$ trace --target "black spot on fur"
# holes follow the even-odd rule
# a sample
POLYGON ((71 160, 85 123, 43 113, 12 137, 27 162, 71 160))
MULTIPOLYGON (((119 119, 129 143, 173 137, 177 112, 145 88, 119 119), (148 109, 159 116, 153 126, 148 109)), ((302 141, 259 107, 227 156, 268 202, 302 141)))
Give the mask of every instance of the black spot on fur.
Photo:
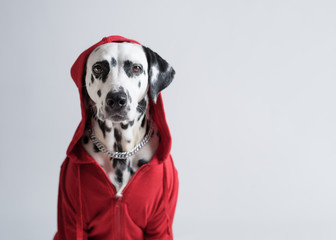
POLYGON ((94 77, 92 73, 91 76, 91 83, 94 83, 94 77))
POLYGON ((128 125, 133 126, 134 122, 134 120, 133 120, 128 123, 130 124, 128 125))
POLYGON ((114 143, 114 151, 119 152, 123 152, 123 151, 122 147, 120 143, 114 143))
POLYGON ((147 121, 146 132, 146 136, 148 134, 150 127, 150 123, 148 119, 147 121))
POLYGON ((117 65, 117 62, 115 58, 113 57, 112 56, 111 62, 111 66, 114 67, 117 65))
POLYGON ((130 167, 130 161, 128 161, 127 168, 129 171, 130 167))
POLYGON ((128 60, 124 62, 124 66, 123 67, 126 74, 129 78, 132 77, 132 67, 133 63, 130 61, 128 60))
POLYGON ((146 108, 146 106, 147 102, 145 98, 144 98, 138 103, 137 110, 138 112, 142 114, 145 112, 146 108))
POLYGON ((112 160, 113 169, 114 168, 116 168, 118 161, 116 160, 119 160, 115 158, 111 158, 112 160))
POLYGON ((139 159, 141 160, 138 160, 138 164, 137 164, 139 168, 143 165, 147 163, 148 161, 143 159, 139 159))
POLYGON ((145 125, 146 119, 144 115, 142 122, 141 123, 141 124, 142 129, 145 125))
POLYGON ((130 95, 128 90, 126 90, 126 94, 130 102, 131 104, 132 102, 132 97, 130 95))
POLYGON ((141 81, 138 82, 138 87, 141 88, 141 81))
POLYGON ((92 71, 94 75, 97 79, 101 79, 104 82, 106 82, 107 77, 110 70, 110 67, 108 61, 104 60, 103 61, 97 62, 92 66, 92 71), (103 70, 103 72, 101 73, 96 73, 95 74, 94 69, 98 64, 103 70))
POLYGON ((130 161, 128 161, 127 168, 129 172, 131 168, 130 164, 130 161))
POLYGON ((120 159, 114 158, 113 161, 113 168, 117 170, 115 171, 116 175, 116 180, 121 184, 123 181, 123 171, 126 169, 127 165, 126 167, 127 160, 125 159, 120 159))
POLYGON ((126 129, 128 128, 128 124, 125 124, 121 123, 121 128, 125 130, 126 129))
POLYGON ((121 140, 121 134, 119 130, 115 128, 114 131, 114 135, 117 142, 120 142, 121 140))
POLYGON ((101 97, 101 90, 98 90, 97 93, 98 96, 101 97))
POLYGON ((94 152, 97 152, 95 153, 99 152, 100 152, 100 151, 96 145, 94 143, 93 148, 94 152))
POLYGON ((126 159, 122 159, 114 158, 113 161, 113 166, 114 168, 118 167, 119 169, 124 170, 126 169, 126 159))
POLYGON ((118 143, 117 146, 117 151, 119 152, 123 152, 123 149, 120 143, 118 143))
POLYGON ((123 174, 121 170, 119 169, 117 169, 116 172, 116 177, 117 175, 116 179, 120 185, 122 184, 123 180, 123 174))
POLYGON ((126 74, 129 78, 133 77, 138 76, 143 73, 143 68, 141 64, 135 64, 132 62, 128 60, 127 59, 124 63, 123 67, 126 74), (135 72, 133 71, 133 67, 134 67, 137 66, 141 69, 137 72, 135 72))
POLYGON ((88 136, 85 135, 83 138, 83 143, 86 144, 90 141, 89 140, 88 136))
POLYGON ((130 161, 128 164, 128 170, 130 173, 132 177, 135 173, 135 172, 130 165, 130 161))
POLYGON ((106 133, 106 126, 104 122, 98 119, 98 124, 103 134, 103 135, 105 139, 106 133))
POLYGON ((106 132, 111 132, 112 128, 110 128, 105 125, 105 128, 106 132))
POLYGON ((141 117, 145 115, 141 114, 140 114, 137 120, 138 121, 140 121, 141 117))

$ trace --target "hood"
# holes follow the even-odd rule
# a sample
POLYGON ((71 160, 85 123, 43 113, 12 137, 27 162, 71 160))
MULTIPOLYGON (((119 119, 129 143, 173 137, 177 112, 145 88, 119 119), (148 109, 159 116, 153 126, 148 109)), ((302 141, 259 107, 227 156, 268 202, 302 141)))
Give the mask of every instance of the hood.
MULTIPOLYGON (((85 126, 87 119, 89 115, 88 110, 85 105, 85 100, 83 95, 82 86, 83 71, 88 57, 93 50, 97 47, 103 44, 113 42, 130 42, 135 43, 141 45, 140 43, 134 40, 125 38, 121 36, 110 36, 108 37, 104 37, 102 40, 88 48, 88 49, 81 53, 73 65, 71 69, 71 75, 73 80, 77 86, 80 98, 81 116, 82 117, 73 137, 67 150, 67 155, 70 159, 76 163, 90 163, 95 160, 87 156, 89 155, 82 153, 83 149, 79 143, 82 136, 85 130, 85 126)), ((159 161, 164 161, 170 155, 171 143, 171 137, 169 129, 166 120, 162 98, 161 93, 159 93, 155 104, 151 99, 149 106, 151 109, 152 118, 156 123, 160 132, 161 136, 161 142, 159 147, 156 153, 156 156, 159 161)))

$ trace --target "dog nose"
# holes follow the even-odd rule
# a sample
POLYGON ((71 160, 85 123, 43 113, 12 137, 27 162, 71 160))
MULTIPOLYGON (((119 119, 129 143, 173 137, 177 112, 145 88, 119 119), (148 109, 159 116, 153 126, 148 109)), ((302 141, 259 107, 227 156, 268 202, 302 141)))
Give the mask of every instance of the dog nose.
POLYGON ((117 111, 115 110, 119 110, 124 109, 127 103, 127 96, 125 92, 109 92, 106 97, 106 105, 112 110, 117 111))

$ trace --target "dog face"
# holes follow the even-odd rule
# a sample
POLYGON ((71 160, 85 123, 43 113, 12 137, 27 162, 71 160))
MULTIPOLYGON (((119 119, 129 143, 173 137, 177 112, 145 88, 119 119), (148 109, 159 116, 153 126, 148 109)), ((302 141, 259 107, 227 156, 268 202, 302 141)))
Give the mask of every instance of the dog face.
POLYGON ((139 100, 143 99, 148 89, 148 80, 147 73, 148 65, 145 54, 141 46, 133 43, 107 43, 96 48, 89 56, 87 60, 85 83, 88 95, 95 105, 97 110, 97 117, 102 120, 109 119, 115 122, 123 121, 134 118, 136 113, 136 108, 139 100))
POLYGON ((149 88, 152 100, 155 102, 159 93, 171 83, 175 72, 166 61, 150 49, 137 44, 126 42, 119 43, 113 42, 101 45, 92 51, 87 60, 83 76, 83 87, 86 104, 95 107, 97 116, 101 120, 109 119, 115 122, 125 122, 134 120, 138 109, 144 107, 144 100, 149 88))

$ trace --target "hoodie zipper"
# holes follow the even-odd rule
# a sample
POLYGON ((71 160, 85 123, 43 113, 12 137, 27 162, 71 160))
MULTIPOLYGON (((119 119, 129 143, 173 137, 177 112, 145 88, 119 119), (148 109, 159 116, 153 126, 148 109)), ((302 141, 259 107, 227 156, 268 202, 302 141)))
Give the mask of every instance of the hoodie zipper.
POLYGON ((116 197, 116 207, 115 205, 116 213, 116 224, 117 240, 122 240, 121 231, 121 199, 122 201, 121 197, 116 197))
MULTIPOLYGON (((148 164, 145 164, 139 168, 131 179, 125 187, 122 192, 122 196, 120 197, 116 197, 116 206, 115 204, 116 212, 116 216, 117 234, 117 240, 122 240, 122 225, 121 227, 122 221, 122 207, 121 205, 122 201, 122 197, 124 193, 135 178, 144 168, 148 167, 148 164)), ((114 186, 113 183, 112 185, 114 186)))
MULTIPOLYGON (((116 216, 117 234, 117 238, 118 240, 122 240, 122 225, 121 227, 122 221, 122 204, 121 206, 122 201, 122 197, 124 193, 132 182, 133 182, 135 178, 144 168, 148 167, 148 164, 145 164, 139 168, 131 179, 127 184, 123 190, 122 192, 122 196, 120 197, 116 197, 116 206, 115 204, 116 211, 116 216)), ((113 184, 112 185, 114 188, 116 190, 113 184)))
MULTIPOLYGON (((116 214, 115 219, 117 236, 116 240, 122 240, 121 232, 122 227, 121 225, 122 211, 121 207, 122 197, 128 188, 139 174, 141 172, 146 168, 150 166, 150 163, 148 163, 143 165, 139 168, 138 169, 130 180, 125 187, 122 192, 122 196, 120 197, 115 196, 115 206, 116 214)), ((115 187, 104 170, 103 169, 96 161, 95 163, 108 181, 110 185, 113 190, 114 194, 117 192, 115 187)))

